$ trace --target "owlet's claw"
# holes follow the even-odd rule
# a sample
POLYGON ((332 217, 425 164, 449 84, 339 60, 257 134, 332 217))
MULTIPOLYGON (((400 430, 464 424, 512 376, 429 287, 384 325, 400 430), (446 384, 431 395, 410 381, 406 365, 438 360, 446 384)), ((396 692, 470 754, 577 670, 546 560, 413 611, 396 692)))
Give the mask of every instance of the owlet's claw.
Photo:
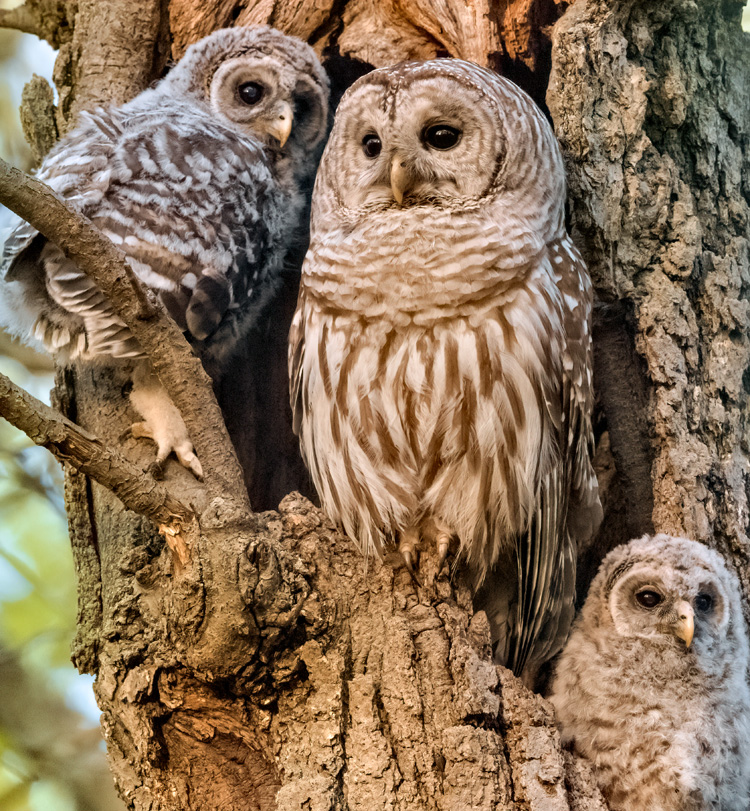
POLYGON ((199 481, 203 481, 202 465, 195 453, 184 422, 181 415, 155 376, 142 373, 135 375, 133 389, 130 395, 131 403, 144 418, 144 421, 134 423, 129 431, 134 438, 148 438, 157 444, 157 455, 149 470, 156 479, 163 478, 164 464, 170 454, 174 453, 181 464, 193 473, 199 481))

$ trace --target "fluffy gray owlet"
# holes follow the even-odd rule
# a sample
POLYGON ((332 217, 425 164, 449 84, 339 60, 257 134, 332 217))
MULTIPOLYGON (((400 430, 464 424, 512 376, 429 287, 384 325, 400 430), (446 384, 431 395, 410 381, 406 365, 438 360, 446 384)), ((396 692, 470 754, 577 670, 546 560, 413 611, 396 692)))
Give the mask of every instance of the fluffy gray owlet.
POLYGON ((528 96, 511 82, 470 62, 445 59, 378 69, 355 82, 342 99, 318 173, 313 198, 310 247, 304 263, 298 307, 290 333, 291 400, 301 448, 324 508, 367 553, 382 553, 395 538, 409 566, 425 536, 435 540, 443 557, 453 536, 474 580, 477 607, 489 613, 498 659, 528 676, 562 647, 573 617, 576 547, 599 523, 601 510, 592 466, 590 317, 592 293, 587 271, 564 226, 565 179, 560 151, 549 124, 528 96))
POLYGON ((558 663, 551 696, 563 734, 593 764, 612 811, 747 811, 750 806, 750 691, 748 687, 748 644, 738 581, 715 552, 694 541, 662 535, 646 536, 615 549, 605 558, 558 663))
MULTIPOLYGON (((37 175, 89 218, 126 254, 138 278, 158 295, 201 356, 210 373, 216 374, 255 322, 263 306, 272 297, 287 248, 295 239, 327 127, 328 80, 311 47, 266 26, 220 30, 192 46, 164 80, 123 106, 82 115, 78 126, 51 151, 37 175)), ((14 333, 42 345, 65 361, 143 359, 141 349, 97 287, 38 232, 20 220, 5 246, 0 276, 2 319, 14 333)), ((146 421, 135 425, 134 434, 153 438, 157 444, 157 467, 174 450, 181 462, 199 476, 202 471, 181 418, 144 360, 136 365, 131 401, 146 421)))

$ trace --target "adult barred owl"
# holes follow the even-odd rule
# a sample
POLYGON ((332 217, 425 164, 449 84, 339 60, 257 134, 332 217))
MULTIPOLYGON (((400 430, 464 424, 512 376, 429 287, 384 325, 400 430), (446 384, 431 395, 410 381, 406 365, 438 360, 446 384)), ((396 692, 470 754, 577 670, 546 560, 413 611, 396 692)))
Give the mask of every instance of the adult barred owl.
POLYGON ((744 811, 750 808, 750 690, 747 683, 748 645, 739 584, 718 553, 694 541, 662 535, 646 536, 615 549, 605 558, 557 665, 551 696, 564 738, 592 762, 611 811, 744 811))
POLYGON ((565 185, 561 154, 549 124, 527 95, 509 81, 469 62, 445 59, 379 69, 356 81, 341 101, 317 177, 313 198, 310 247, 304 263, 298 306, 290 333, 291 401, 302 450, 324 508, 367 553, 382 553, 395 538, 409 566, 425 536, 436 540, 442 558, 453 536, 474 581, 477 607, 489 613, 497 658, 531 680, 539 665, 560 650, 572 622, 577 544, 595 531, 601 512, 592 464, 591 287, 584 264, 566 232, 563 216, 565 185))
MULTIPOLYGON (((78 126, 51 151, 37 175, 92 221, 124 252, 139 279, 155 292, 200 354, 209 372, 218 375, 238 343, 244 339, 275 290, 286 252, 297 234, 327 126, 328 80, 312 49, 302 42, 265 26, 220 30, 191 46, 165 79, 124 106, 82 115, 78 126)), ((202 471, 181 417, 154 376, 136 341, 95 284, 37 231, 20 220, 6 243, 0 273, 0 303, 10 330, 60 356, 62 360, 136 361, 131 402, 146 420, 133 426, 135 435, 152 437, 157 443, 156 472, 172 450, 198 476, 202 471)))

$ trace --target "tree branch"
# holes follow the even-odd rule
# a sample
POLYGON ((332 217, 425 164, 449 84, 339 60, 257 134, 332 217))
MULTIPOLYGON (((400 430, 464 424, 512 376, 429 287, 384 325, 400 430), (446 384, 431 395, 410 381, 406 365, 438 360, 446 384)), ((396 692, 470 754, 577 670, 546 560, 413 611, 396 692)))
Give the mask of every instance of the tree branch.
POLYGON ((0 10, 0 27, 8 29, 16 30, 38 36, 41 36, 40 20, 37 14, 25 4, 9 10, 0 10))
POLYGON ((165 486, 140 470, 114 449, 106 448, 101 441, 19 387, 4 375, 0 374, 0 415, 26 434, 35 444, 45 447, 61 462, 70 464, 113 492, 127 508, 147 517, 160 526, 174 527, 175 521, 187 528, 195 519, 193 511, 172 495, 165 486))
POLYGON ((69 39, 72 33, 72 29, 68 20, 66 3, 61 0, 28 0, 24 4, 8 10, 0 10, 0 28, 12 29, 31 34, 47 41, 56 49, 65 41, 69 39))
POLYGON ((202 464, 209 495, 232 501, 238 510, 249 512, 250 507, 243 480, 243 475, 212 388, 212 382, 177 326, 161 307, 148 300, 125 257, 85 216, 68 208, 63 200, 49 187, 0 160, 0 202, 26 220, 55 244, 101 288, 118 316, 124 321, 150 359, 156 374, 183 418, 202 464))

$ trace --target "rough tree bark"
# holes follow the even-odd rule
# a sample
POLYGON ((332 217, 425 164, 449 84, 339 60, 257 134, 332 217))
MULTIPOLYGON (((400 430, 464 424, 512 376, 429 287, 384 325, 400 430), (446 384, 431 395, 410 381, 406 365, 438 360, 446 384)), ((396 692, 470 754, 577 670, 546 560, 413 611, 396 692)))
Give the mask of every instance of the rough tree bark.
MULTIPOLYGON (((466 584, 435 576, 429 557, 423 562, 424 588, 417 588, 403 571, 361 559, 309 501, 292 489, 311 494, 289 429, 285 386, 285 336, 297 282, 293 279, 243 360, 244 373, 216 388, 258 513, 221 514, 222 499, 211 500, 184 469, 170 468, 167 484, 199 517, 199 530, 188 537, 189 559, 178 565, 151 521, 124 509, 112 492, 69 468, 66 486, 71 535, 79 578, 79 629, 72 654, 79 668, 97 674, 96 690, 115 781, 128 806, 139 811, 232 810, 523 809, 527 811, 605 809, 586 765, 561 750, 550 707, 490 661, 486 619, 472 613, 466 584)), ((29 0, 23 12, 7 12, 0 22, 38 32, 60 47, 56 73, 60 102, 55 112, 39 83, 27 93, 27 130, 42 148, 50 132, 66 130, 80 109, 133 97, 192 41, 223 25, 267 22, 310 41, 325 59, 337 94, 368 68, 409 58, 457 55, 500 69, 547 106, 568 160, 571 230, 591 269, 598 298, 595 327, 599 441, 598 459, 606 517, 597 541, 581 556, 582 591, 604 553, 617 543, 650 529, 694 536, 726 553, 750 592, 748 525, 750 348, 748 329, 750 161, 749 41, 740 29, 741 1, 679 0, 656 4, 627 0, 502 0, 160 0, 29 0)), ((67 416, 111 446, 132 419, 127 400, 128 368, 104 370, 80 366, 58 373, 58 405, 67 416)), ((144 467, 148 451, 129 439, 122 453, 144 467)))

